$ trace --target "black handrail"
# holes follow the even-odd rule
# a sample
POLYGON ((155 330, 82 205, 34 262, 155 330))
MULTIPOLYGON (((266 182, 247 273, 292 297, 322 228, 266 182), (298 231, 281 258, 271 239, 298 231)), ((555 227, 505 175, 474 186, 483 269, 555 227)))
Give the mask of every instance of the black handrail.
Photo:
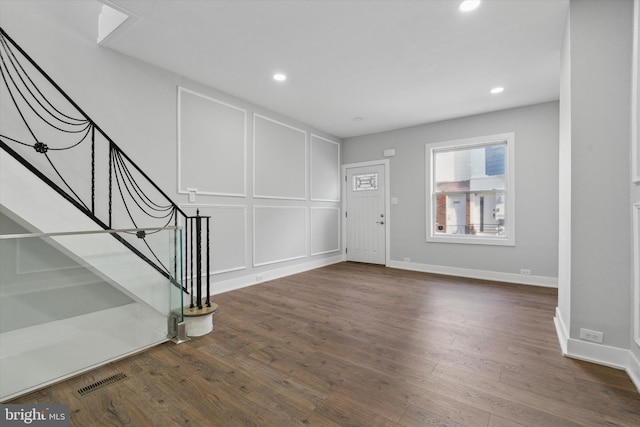
MULTIPOLYGON (((25 137, 4 135, 4 130, 0 130, 0 147, 12 156, 67 200, 93 220, 103 229, 124 228, 142 228, 138 221, 164 221, 160 226, 179 225, 180 217, 185 227, 185 254, 197 252, 197 284, 195 305, 202 309, 201 271, 202 237, 202 220, 206 218, 206 304, 210 307, 209 252, 209 217, 196 216, 190 217, 145 173, 13 39, 0 26, 0 70, 5 87, 18 115, 26 130, 25 137), (73 162, 56 163, 50 154, 72 149, 81 151, 82 143, 90 139, 91 180, 90 201, 79 188, 74 189, 61 169, 73 162), (102 194, 97 191, 97 185, 102 182, 97 166, 101 146, 108 162, 107 208, 107 213, 99 212, 106 207, 96 203, 102 194), (51 86, 55 94, 61 95, 75 111, 66 115, 44 94, 42 86, 51 86), (55 139, 65 134, 81 135, 80 141, 76 136, 72 145, 57 147, 55 139), (115 222, 124 220, 131 223, 134 227, 115 227, 115 222), (187 237, 194 226, 197 230, 196 239, 187 237), (24 65, 15 53, 14 49, 29 63, 24 65), (41 157, 29 159, 34 152, 45 157, 45 163, 41 157), (43 128, 49 131, 48 139, 42 137, 43 128), (26 70, 28 65, 36 72, 31 74, 26 70), (117 218, 114 218, 114 204, 117 204, 117 218), (33 79, 41 79, 45 80, 38 85, 33 79), (100 137, 105 143, 99 147, 100 137), (81 118, 74 117, 77 112, 81 118), (49 170, 49 177, 44 171, 49 170)), ((183 277, 182 289, 191 294, 191 307, 194 307, 194 268, 186 255, 180 270, 175 256, 172 269, 162 263, 150 245, 144 232, 135 235, 145 243, 142 249, 118 234, 113 235, 177 286, 177 277, 183 277)), ((70 174, 77 175, 78 171, 73 168, 70 174)))

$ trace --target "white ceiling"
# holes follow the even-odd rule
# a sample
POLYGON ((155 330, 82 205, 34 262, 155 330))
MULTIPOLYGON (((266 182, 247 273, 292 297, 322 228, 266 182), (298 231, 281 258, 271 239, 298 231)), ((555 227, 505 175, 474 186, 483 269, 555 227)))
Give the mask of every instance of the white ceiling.
POLYGON ((114 33, 105 44, 109 48, 140 59, 313 126, 341 138, 377 132, 446 119, 558 99, 560 54, 568 8, 568 0, 484 0, 477 10, 464 14, 458 10, 459 0, 104 0, 137 16, 114 33), (283 83, 273 82, 272 75, 278 71, 286 73, 289 79, 283 83), (505 86, 503 94, 491 95, 488 91, 495 86, 505 86))

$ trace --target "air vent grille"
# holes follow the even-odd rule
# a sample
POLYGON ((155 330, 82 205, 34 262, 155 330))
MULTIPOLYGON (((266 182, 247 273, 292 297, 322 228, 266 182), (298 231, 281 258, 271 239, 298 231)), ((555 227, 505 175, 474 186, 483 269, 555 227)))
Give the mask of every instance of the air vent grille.
POLYGON ((126 379, 128 377, 123 373, 118 373, 114 375, 96 382, 84 387, 80 388, 77 392, 82 396, 86 395, 101 388, 105 387, 119 381, 126 379))

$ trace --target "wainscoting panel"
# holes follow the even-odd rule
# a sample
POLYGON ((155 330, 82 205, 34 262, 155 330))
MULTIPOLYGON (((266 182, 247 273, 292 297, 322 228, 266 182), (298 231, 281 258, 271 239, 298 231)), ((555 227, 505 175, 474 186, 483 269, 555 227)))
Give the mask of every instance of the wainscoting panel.
POLYGON ((247 268, 247 206, 238 205, 195 204, 185 204, 180 207, 190 215, 195 215, 195 210, 199 209, 201 216, 210 216, 210 243, 211 257, 210 274, 218 274, 247 268))
POLYGON ((336 142, 311 134, 311 155, 310 159, 311 167, 311 199, 318 201, 327 201, 338 202, 340 199, 340 144, 336 142))
POLYGON ((306 146, 307 132, 257 114, 254 114, 254 197, 287 199, 306 200, 307 176, 307 150, 306 146))
POLYGON ((307 209, 303 207, 296 207, 284 206, 279 207, 269 206, 254 206, 253 214, 254 222, 254 267, 306 257, 306 239, 307 221, 306 216, 307 209))
POLYGON ((311 222, 311 256, 338 251, 340 250, 340 209, 336 207, 313 207, 310 212, 311 222))
POLYGON ((198 194, 241 196, 246 196, 246 131, 247 111, 234 106, 180 87, 178 91, 178 192, 187 194, 190 188, 198 194))

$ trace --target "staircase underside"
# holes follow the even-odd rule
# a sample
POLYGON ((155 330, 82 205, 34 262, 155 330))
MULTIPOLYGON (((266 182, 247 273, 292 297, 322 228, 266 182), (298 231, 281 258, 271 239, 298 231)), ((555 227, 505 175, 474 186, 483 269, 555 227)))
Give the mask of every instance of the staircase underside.
MULTIPOLYGON (((0 401, 5 401, 160 343, 167 341, 168 316, 170 311, 168 280, 107 233, 95 236, 61 239, 49 238, 49 249, 37 247, 43 261, 42 266, 24 254, 34 253, 32 239, 3 240, 3 258, 13 266, 16 281, 0 285, 0 401), (52 251, 60 251, 53 259, 65 260, 61 265, 52 265, 52 251), (23 279, 41 274, 40 280, 29 281, 23 279)), ((30 173, 4 152, 0 152, 0 206, 41 232, 96 230, 96 224, 30 173)))
POLYGON ((166 319, 137 303, 132 303, 91 313, 19 329, 0 334, 0 402, 61 380, 166 341, 166 319))
POLYGON ((74 317, 133 303, 132 299, 105 282, 97 282, 72 287, 41 290, 41 291, 0 296, 0 333, 6 332, 74 317))

